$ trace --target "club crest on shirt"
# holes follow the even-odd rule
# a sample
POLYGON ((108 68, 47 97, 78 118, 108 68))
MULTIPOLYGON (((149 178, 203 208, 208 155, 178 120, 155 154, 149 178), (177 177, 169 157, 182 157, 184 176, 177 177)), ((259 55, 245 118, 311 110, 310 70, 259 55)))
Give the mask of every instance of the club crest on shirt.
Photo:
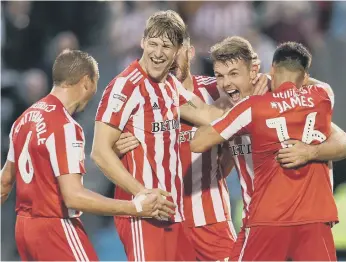
POLYGON ((114 112, 119 112, 122 108, 124 104, 127 100, 127 96, 122 94, 113 94, 111 102, 111 108, 112 108, 114 112))

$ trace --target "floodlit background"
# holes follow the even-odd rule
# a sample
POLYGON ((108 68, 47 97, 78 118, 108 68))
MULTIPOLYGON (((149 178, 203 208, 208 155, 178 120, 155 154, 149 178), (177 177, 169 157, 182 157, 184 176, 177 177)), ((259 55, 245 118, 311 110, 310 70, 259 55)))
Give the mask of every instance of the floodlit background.
MULTIPOLYGON (((178 11, 188 25, 192 41, 197 51, 197 56, 193 64, 193 73, 212 75, 212 68, 208 55, 209 48, 215 43, 228 36, 239 35, 247 38, 252 43, 262 62, 261 72, 267 72, 270 67, 273 52, 277 44, 284 41, 298 41, 309 47, 313 55, 311 75, 330 84, 335 91, 336 99, 333 121, 346 131, 346 70, 344 66, 346 59, 346 2, 261 2, 102 2, 20 2, 1 2, 1 164, 4 164, 8 148, 8 136, 12 123, 26 108, 49 92, 52 84, 51 75, 52 63, 59 52, 66 48, 79 49, 91 53, 99 63, 100 73, 99 89, 93 101, 89 103, 85 113, 75 116, 86 132, 86 154, 90 155, 93 133, 94 119, 97 106, 104 88, 110 80, 120 72, 133 60, 141 56, 140 41, 146 20, 154 11, 170 9, 178 11)), ((115 230, 112 218, 83 214, 82 220, 101 260, 126 260, 123 248, 115 230)), ((346 160, 334 164, 335 185, 335 196, 339 211, 340 223, 334 227, 334 235, 339 259, 346 259, 346 160)), ((15 215, 14 211, 15 195, 13 191, 11 196, 1 208, 1 260, 19 260, 14 238, 15 215)), ((113 187, 88 157, 86 163, 88 174, 84 180, 86 187, 108 196, 113 196, 113 187)), ((232 208, 232 213, 237 229, 239 226, 242 206, 238 179, 234 171, 228 178, 232 208)))

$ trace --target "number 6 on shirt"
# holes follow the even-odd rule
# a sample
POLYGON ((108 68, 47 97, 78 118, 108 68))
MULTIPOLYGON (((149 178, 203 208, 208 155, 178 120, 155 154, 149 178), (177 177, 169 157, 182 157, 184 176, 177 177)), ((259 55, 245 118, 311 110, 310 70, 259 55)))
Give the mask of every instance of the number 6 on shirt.
POLYGON ((27 136, 21 153, 18 160, 18 165, 20 174, 23 180, 26 184, 28 184, 32 181, 34 173, 33 165, 32 164, 31 157, 29 153, 29 143, 31 138, 32 132, 33 131, 30 131, 27 136), (28 165, 29 172, 27 169, 27 163, 28 165))
MULTIPOLYGON (((309 144, 314 140, 316 140, 322 143, 322 142, 326 140, 326 136, 318 130, 314 130, 314 128, 316 117, 317 112, 311 112, 313 113, 309 113, 306 119, 303 133, 301 141, 307 144, 309 144)), ((277 118, 268 119, 267 118, 266 123, 269 128, 275 128, 280 142, 283 148, 287 148, 289 146, 282 143, 284 141, 290 139, 289 135, 288 134, 287 126, 285 117, 279 117, 277 118)))

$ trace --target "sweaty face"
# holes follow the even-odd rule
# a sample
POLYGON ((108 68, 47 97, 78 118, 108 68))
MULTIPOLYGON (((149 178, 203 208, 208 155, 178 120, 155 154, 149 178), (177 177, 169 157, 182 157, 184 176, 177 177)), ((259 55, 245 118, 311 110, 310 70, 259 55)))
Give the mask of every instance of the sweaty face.
POLYGON ((231 103, 234 104, 238 102, 242 99, 247 96, 252 95, 253 91, 253 86, 251 82, 250 74, 250 70, 247 64, 242 60, 238 59, 238 60, 227 61, 226 63, 219 61, 214 62, 214 71, 217 82, 218 87, 222 88, 226 92, 227 92, 230 98, 231 103))
POLYGON ((173 74, 175 75, 180 82, 182 82, 187 78, 189 70, 189 63, 190 63, 188 54, 189 50, 190 47, 186 46, 183 46, 179 52, 175 61, 173 64, 172 69, 173 74))
POLYGON ((144 39, 143 44, 143 53, 144 65, 145 69, 150 77, 159 82, 163 80, 167 76, 168 72, 171 67, 173 62, 176 58, 177 53, 179 49, 175 46, 173 44, 167 37, 158 37, 154 38, 148 38, 144 39))

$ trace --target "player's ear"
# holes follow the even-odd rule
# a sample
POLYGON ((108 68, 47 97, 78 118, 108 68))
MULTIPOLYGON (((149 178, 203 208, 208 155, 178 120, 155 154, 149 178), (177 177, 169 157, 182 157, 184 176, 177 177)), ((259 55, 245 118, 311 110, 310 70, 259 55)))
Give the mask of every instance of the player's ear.
POLYGON ((310 76, 309 73, 305 72, 304 75, 303 85, 308 85, 309 80, 310 76))
POLYGON ((144 48, 144 37, 142 37, 140 45, 143 50, 144 48))
POLYGON ((92 80, 90 80, 89 76, 85 75, 80 79, 79 83, 80 82, 82 87, 84 88, 82 89, 88 90, 89 86, 88 83, 92 80))
POLYGON ((269 73, 271 80, 273 80, 274 76, 274 68, 272 65, 269 73))
POLYGON ((257 69, 257 65, 252 65, 250 71, 250 76, 251 80, 254 80, 257 76, 259 70, 257 69))
POLYGON ((195 47, 191 45, 189 49, 188 56, 189 54, 189 60, 192 60, 195 56, 195 47))

